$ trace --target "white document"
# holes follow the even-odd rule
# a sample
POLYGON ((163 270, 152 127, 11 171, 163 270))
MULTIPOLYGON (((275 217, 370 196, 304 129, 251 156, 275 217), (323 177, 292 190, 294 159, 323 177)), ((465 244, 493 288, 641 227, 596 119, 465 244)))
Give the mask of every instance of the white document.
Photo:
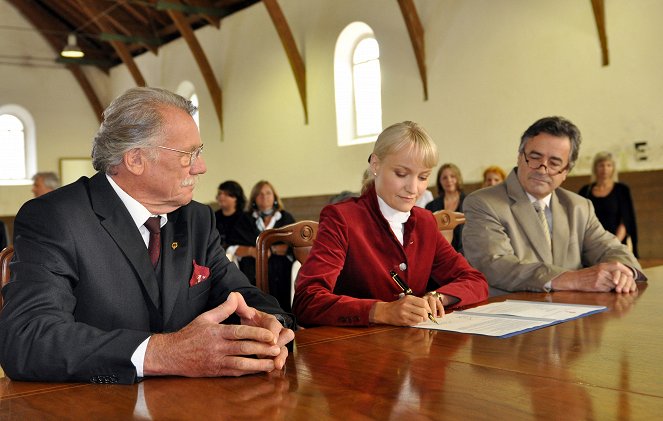
POLYGON ((447 314, 442 318, 437 318, 438 325, 430 321, 423 322, 412 327, 420 328, 458 332, 500 337, 507 337, 555 324, 607 310, 605 306, 582 305, 557 303, 536 302, 517 300, 505 300, 507 301, 492 303, 462 311, 457 311, 447 314))

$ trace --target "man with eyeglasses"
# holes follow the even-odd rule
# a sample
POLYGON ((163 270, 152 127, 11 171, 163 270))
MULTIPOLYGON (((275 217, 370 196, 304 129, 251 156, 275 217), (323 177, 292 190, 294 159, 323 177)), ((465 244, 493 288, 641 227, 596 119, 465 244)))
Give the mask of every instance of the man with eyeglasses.
POLYGON ((110 383, 134 383, 147 376, 174 375, 193 377, 232 376, 277 370, 283 367, 288 354, 286 346, 295 336, 286 326, 293 319, 280 308, 276 300, 252 286, 235 265, 228 261, 220 244, 212 209, 192 200, 197 177, 206 171, 201 139, 192 115, 196 109, 188 100, 163 89, 134 87, 116 99, 104 112, 104 119, 93 142, 92 159, 97 173, 26 203, 15 217, 15 249, 10 282, 3 290, 5 304, 0 315, 0 362, 6 374, 14 380, 110 383))
POLYGON ((596 217, 592 202, 560 187, 577 160, 581 138, 578 128, 572 122, 560 117, 546 117, 537 121, 525 131, 521 138, 518 154, 517 167, 512 170, 505 183, 477 191, 467 197, 463 206, 466 222, 463 232, 464 253, 470 263, 486 275, 492 296, 513 291, 543 291, 566 290, 629 293, 637 291, 636 281, 646 280, 635 257, 615 236, 604 229, 596 217))

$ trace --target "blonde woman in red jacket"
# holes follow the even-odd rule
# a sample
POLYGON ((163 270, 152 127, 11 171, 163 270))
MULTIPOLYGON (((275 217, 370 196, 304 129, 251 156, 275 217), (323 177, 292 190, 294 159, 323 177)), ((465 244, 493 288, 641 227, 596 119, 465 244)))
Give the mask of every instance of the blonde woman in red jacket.
POLYGON ((302 326, 325 325, 366 326, 370 324, 413 325, 426 320, 429 314, 442 318, 445 309, 483 301, 487 296, 487 284, 484 276, 469 265, 463 256, 455 251, 442 235, 431 212, 415 206, 417 198, 426 190, 429 177, 438 160, 437 148, 424 129, 415 123, 407 121, 390 126, 381 133, 369 158, 369 177, 364 186, 362 196, 324 207, 321 213, 318 235, 308 259, 299 272, 292 309, 302 326), (403 290, 394 279, 394 274, 411 289, 411 294, 403 296, 403 290))

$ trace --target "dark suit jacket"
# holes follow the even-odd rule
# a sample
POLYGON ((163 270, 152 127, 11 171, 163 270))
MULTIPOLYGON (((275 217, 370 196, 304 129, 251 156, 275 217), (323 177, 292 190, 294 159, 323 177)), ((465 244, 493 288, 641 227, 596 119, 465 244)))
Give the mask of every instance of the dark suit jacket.
POLYGON ((8 376, 17 380, 78 381, 133 383, 137 380, 135 368, 129 359, 137 346, 151 334, 150 313, 162 305, 163 331, 177 331, 201 313, 222 303, 231 291, 240 291, 250 306, 271 313, 282 313, 275 300, 250 285, 243 274, 227 260, 220 245, 212 211, 209 207, 193 202, 168 214, 168 222, 162 229, 161 265, 163 276, 162 296, 142 238, 128 211, 108 182, 103 173, 89 179, 85 177, 48 195, 27 202, 18 213, 15 222, 15 256, 11 265, 12 279, 3 290, 5 306, 0 316, 0 361, 8 376), (190 288, 194 262, 210 269, 210 277, 190 288))
POLYGON ((469 265, 462 255, 456 252, 443 237, 431 212, 414 206, 404 228, 404 246, 399 242, 380 210, 375 189, 371 188, 359 198, 353 198, 324 208, 321 213, 318 234, 308 258, 300 270, 297 280, 293 306, 293 310, 302 325, 331 325, 364 326, 369 325, 369 313, 376 301, 390 302, 397 299, 401 290, 391 278, 390 271, 396 271, 418 297, 433 290, 459 298, 454 308, 479 302, 486 298, 488 288, 484 276, 469 265))

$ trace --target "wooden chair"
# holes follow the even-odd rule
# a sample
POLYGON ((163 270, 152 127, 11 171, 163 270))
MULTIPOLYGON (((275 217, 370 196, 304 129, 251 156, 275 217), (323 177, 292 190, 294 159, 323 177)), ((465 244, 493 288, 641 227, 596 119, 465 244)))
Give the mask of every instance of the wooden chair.
POLYGON ((455 212, 447 210, 441 210, 433 213, 438 225, 438 229, 442 232, 443 235, 450 243, 453 238, 453 231, 457 226, 465 223, 465 218, 463 213, 459 212, 455 212))
MULTIPOLYGON (((14 252, 13 246, 9 246, 0 251, 0 289, 6 285, 9 281, 10 275, 9 264, 13 256, 14 252)), ((4 302, 1 293, 0 295, 0 308, 3 308, 4 302)))
POLYGON ((268 260, 271 246, 275 243, 284 243, 288 245, 292 248, 295 257, 302 265, 306 260, 318 232, 318 222, 308 220, 304 220, 278 228, 268 229, 262 232, 257 239, 256 251, 257 255, 256 262, 256 286, 264 292, 269 294, 268 270, 268 260))

